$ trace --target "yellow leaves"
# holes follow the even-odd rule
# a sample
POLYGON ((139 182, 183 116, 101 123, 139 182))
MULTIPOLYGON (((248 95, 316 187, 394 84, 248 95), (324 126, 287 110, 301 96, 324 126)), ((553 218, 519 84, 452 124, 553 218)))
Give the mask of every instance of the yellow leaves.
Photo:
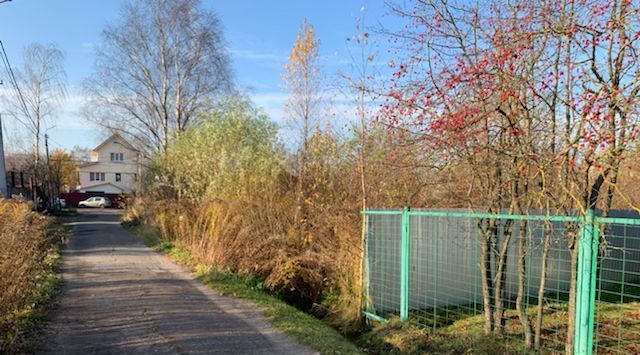
MULTIPOLYGON (((51 254, 57 242, 62 239, 62 234, 49 227, 50 220, 32 211, 29 203, 18 200, 7 200, 0 198, 0 329, 5 330, 11 329, 20 330, 19 326, 34 308, 33 298, 34 292, 42 287, 42 283, 50 279, 51 264, 55 263, 55 255, 51 254)), ((14 347, 19 343, 12 343, 3 333, 0 337, 0 350, 15 354, 14 347)))
POLYGON ((62 150, 57 149, 53 151, 50 159, 51 163, 52 172, 54 176, 55 181, 61 185, 65 185, 74 186, 78 184, 77 178, 76 167, 77 167, 71 155, 66 152, 62 150))
POLYGON ((305 75, 304 73, 308 73, 311 68, 315 67, 318 56, 319 41, 315 37, 315 31, 313 27, 305 21, 298 34, 293 46, 292 51, 289 57, 289 63, 285 65, 286 72, 284 76, 285 80, 289 80, 292 81, 298 74, 305 75))

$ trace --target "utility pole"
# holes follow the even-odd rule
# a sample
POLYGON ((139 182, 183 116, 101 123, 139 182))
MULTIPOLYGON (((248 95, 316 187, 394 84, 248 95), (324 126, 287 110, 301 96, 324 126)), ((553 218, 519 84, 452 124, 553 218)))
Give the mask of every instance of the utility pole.
POLYGON ((0 113, 0 197, 8 198, 8 191, 6 177, 6 172, 5 159, 3 143, 3 137, 2 118, 0 113))

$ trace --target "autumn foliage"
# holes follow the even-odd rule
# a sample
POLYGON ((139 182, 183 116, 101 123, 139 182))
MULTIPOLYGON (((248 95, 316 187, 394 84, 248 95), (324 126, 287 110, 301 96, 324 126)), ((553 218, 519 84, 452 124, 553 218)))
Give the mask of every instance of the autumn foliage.
MULTIPOLYGON (((305 228, 301 229, 297 204, 297 176, 291 174, 291 163, 277 137, 277 132, 264 114, 247 103, 230 102, 198 125, 182 134, 164 157, 159 157, 147 175, 145 192, 128 209, 127 219, 131 222, 143 222, 157 229, 163 240, 190 252, 195 261, 244 275, 256 275, 262 278, 267 288, 293 304, 332 320, 343 330, 359 329, 361 319, 356 302, 360 291, 358 269, 360 265, 360 247, 359 186, 352 181, 357 181, 359 172, 355 136, 347 140, 338 138, 331 132, 314 131, 309 137, 305 181, 305 228)), ((406 167, 413 163, 407 149, 395 149, 394 158, 388 160, 392 145, 385 131, 375 130, 368 144, 369 174, 377 178, 370 186, 371 200, 375 205, 391 207, 406 203, 406 196, 413 195, 415 203, 422 203, 418 170, 406 167)))
MULTIPOLYGON (((391 10, 405 20, 405 28, 387 33, 393 57, 389 64, 391 74, 372 88, 359 87, 361 94, 375 92, 385 98, 374 115, 362 109, 361 126, 339 134, 316 123, 323 115, 316 32, 306 22, 295 41, 284 78, 290 93, 287 108, 288 118, 301 128, 298 145, 285 145, 278 139, 277 129, 260 110, 245 102, 228 101, 195 126, 181 133, 148 172, 144 194, 130 209, 130 218, 155 226, 165 240, 188 250, 198 261, 242 275, 258 275, 268 289, 300 307, 333 320, 347 331, 360 326, 362 231, 359 211, 363 205, 372 208, 426 207, 435 208, 468 208, 497 213, 525 214, 534 209, 557 214, 581 213, 597 208, 603 216, 612 208, 638 208, 637 163, 640 87, 640 15, 638 5, 626 0, 573 0, 542 2, 495 0, 475 3, 426 0, 391 6, 391 10)), ((502 336, 506 317, 499 270, 507 255, 496 250, 498 241, 496 221, 485 220, 477 226, 486 268, 483 272, 485 334, 502 336)), ((544 313, 544 283, 536 315, 524 307, 527 245, 522 242, 509 258, 517 259, 519 292, 514 302, 526 347, 541 348, 542 329, 534 321, 544 313)), ((577 257, 575 229, 567 228, 565 239, 574 265, 577 257)), ((572 325, 569 320, 566 343, 571 350, 572 325)), ((568 313, 575 304, 569 299, 568 313)), ((526 221, 518 229, 527 230, 526 221)))
POLYGON ((26 318, 34 316, 34 310, 43 299, 39 293, 52 281, 49 276, 54 261, 51 257, 51 252, 61 241, 60 236, 48 229, 51 220, 31 210, 31 205, 22 201, 6 200, 0 199, 0 348, 0 352, 14 353, 24 347, 23 343, 27 337, 25 329, 26 318))
MULTIPOLYGON (((640 48, 640 8, 630 0, 588 0, 540 2, 495 0, 481 3, 422 1, 403 7, 394 7, 394 11, 407 19, 408 25, 390 37, 400 59, 391 63, 393 74, 389 82, 379 122, 391 130, 405 130, 428 151, 438 156, 437 165, 443 170, 462 165, 469 167, 469 194, 458 197, 467 207, 521 214, 533 209, 551 211, 555 214, 597 209, 606 217, 615 199, 624 200, 626 208, 636 206, 627 191, 623 191, 619 183, 626 160, 637 154, 640 65, 637 53, 640 48)), ((489 246, 497 241, 490 220, 485 228, 478 228, 483 242, 483 264, 498 263, 497 270, 483 269, 483 290, 486 334, 502 334, 504 318, 500 264, 507 257, 503 252, 491 252, 489 246)), ((521 244, 518 252, 519 292, 516 304, 526 347, 540 347, 540 324, 533 335, 531 320, 522 304, 527 265, 525 264, 526 246, 521 244)), ((576 233, 567 232, 566 239, 571 252, 573 269, 568 313, 573 313, 575 287, 576 233)), ((569 320, 566 352, 572 352, 573 322, 569 320)), ((539 304, 539 319, 544 305, 539 304)))

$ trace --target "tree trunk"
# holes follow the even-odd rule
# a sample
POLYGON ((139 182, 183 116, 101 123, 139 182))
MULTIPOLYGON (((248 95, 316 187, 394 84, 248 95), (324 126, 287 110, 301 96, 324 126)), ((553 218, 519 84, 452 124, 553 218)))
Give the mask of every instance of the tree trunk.
POLYGON ((573 349, 575 325, 575 317, 577 272, 577 262, 578 252, 576 236, 573 230, 570 237, 570 247, 569 245, 571 257, 571 276, 569 293, 568 314, 568 319, 567 336, 565 344, 565 353, 569 355, 573 354, 573 349))
MULTIPOLYGON (((360 105, 361 103, 360 112, 361 119, 360 126, 360 140, 361 147, 359 157, 360 178, 361 192, 362 196, 361 203, 362 203, 361 207, 364 212, 367 208, 366 170, 366 162, 365 151, 367 135, 366 126, 366 118, 364 110, 364 92, 360 91, 360 105)), ((359 270, 359 283, 362 288, 364 281, 364 266, 366 254, 365 246, 366 244, 366 217, 363 216, 362 221, 361 241, 360 242, 361 250, 359 270)), ((361 289, 359 293, 359 300, 358 305, 360 310, 365 309, 365 302, 366 290, 361 289)))
POLYGON ((533 344, 532 337, 531 327, 524 303, 524 299, 526 296, 526 290, 525 286, 526 278, 526 253, 527 231, 527 220, 520 220, 519 226, 518 271, 518 292, 516 300, 516 309, 518 313, 518 316, 522 325, 525 339, 525 344, 526 348, 531 348, 533 344))
POLYGON ((163 127, 162 148, 164 156, 166 157, 168 149, 169 143, 169 126, 168 117, 167 119, 166 115, 163 123, 163 127))
POLYGON ((478 230, 481 240, 481 259, 480 263, 482 286, 484 313, 484 331, 485 335, 490 335, 493 329, 493 308, 492 304, 493 294, 493 281, 491 263, 491 246, 493 231, 495 227, 495 220, 488 220, 488 228, 484 231, 479 223, 478 230))
MULTIPOLYGON (((503 335, 505 322, 504 317, 504 289, 506 281, 506 268, 508 260, 508 248, 511 238, 512 229, 511 228, 512 221, 508 220, 504 225, 503 239, 497 262, 496 281, 494 293, 495 293, 494 304, 495 309, 494 320, 494 333, 498 335, 503 335)), ((496 228, 494 237, 497 242, 498 239, 498 228, 496 228)))
POLYGON ((36 110, 36 128, 34 146, 34 159, 33 182, 34 187, 32 190, 32 196, 36 212, 39 211, 38 181, 39 181, 38 175, 39 169, 40 158, 39 154, 40 148, 40 139, 39 141, 40 133, 40 121, 39 114, 36 110))
POLYGON ((536 319, 536 323, 534 341, 534 345, 535 349, 540 349, 541 345, 541 339, 542 325, 544 313, 544 296, 546 287, 547 273, 548 260, 550 248, 550 232, 548 228, 545 228, 545 236, 543 249, 541 271, 541 275, 538 293, 538 305, 536 319))
POLYGON ((304 181, 306 172, 306 151, 303 147, 302 156, 299 162, 299 171, 296 183, 296 208, 295 212, 294 221, 299 227, 301 239, 305 239, 305 222, 304 220, 306 212, 304 207, 305 203, 305 185, 304 181))
POLYGON ((296 209, 294 219, 295 223, 299 225, 300 233, 303 243, 306 243, 306 210, 305 206, 306 202, 306 184, 305 179, 308 156, 309 123, 309 109, 305 106, 303 110, 303 130, 302 135, 303 140, 302 149, 300 153, 298 178, 296 186, 296 209))

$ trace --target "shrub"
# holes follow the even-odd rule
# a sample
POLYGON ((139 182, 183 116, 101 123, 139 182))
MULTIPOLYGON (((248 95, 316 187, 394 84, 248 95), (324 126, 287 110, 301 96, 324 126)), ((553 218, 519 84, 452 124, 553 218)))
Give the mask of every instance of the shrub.
MULTIPOLYGON (((266 288, 301 308, 326 317, 345 332, 356 330, 362 323, 357 299, 361 291, 359 273, 361 251, 360 188, 358 182, 357 138, 340 140, 331 132, 316 131, 309 139, 302 206, 295 190, 298 183, 292 156, 288 156, 277 139, 277 127, 268 121, 265 115, 245 102, 230 102, 179 137, 164 156, 157 158, 145 179, 146 188, 141 197, 130 205, 126 218, 130 221, 140 220, 158 230, 162 239, 188 251, 195 261, 231 271, 241 276, 254 275, 262 279, 266 288)), ((413 194, 422 183, 403 168, 390 169, 387 165, 389 142, 380 130, 369 146, 370 203, 379 207, 403 205, 407 195, 413 194)), ((393 151, 397 159, 405 159, 401 149, 393 151)), ((402 160, 398 166, 408 163, 402 160)))
POLYGON ((211 116, 203 120, 196 126, 181 134, 165 155, 156 160, 152 172, 157 181, 171 187, 178 196, 196 201, 213 198, 218 199, 252 201, 257 198, 273 195, 278 187, 278 179, 282 173, 282 149, 277 139, 277 126, 271 122, 263 112, 242 101, 229 101, 215 110, 211 116))
POLYGON ((51 249, 56 247, 56 234, 47 231, 50 220, 32 211, 29 204, 21 201, 7 200, 0 199, 0 348, 0 352, 7 351, 12 352, 20 348, 23 337, 25 318, 30 316, 39 301, 41 294, 51 281, 49 277, 54 260, 51 260, 51 249))

